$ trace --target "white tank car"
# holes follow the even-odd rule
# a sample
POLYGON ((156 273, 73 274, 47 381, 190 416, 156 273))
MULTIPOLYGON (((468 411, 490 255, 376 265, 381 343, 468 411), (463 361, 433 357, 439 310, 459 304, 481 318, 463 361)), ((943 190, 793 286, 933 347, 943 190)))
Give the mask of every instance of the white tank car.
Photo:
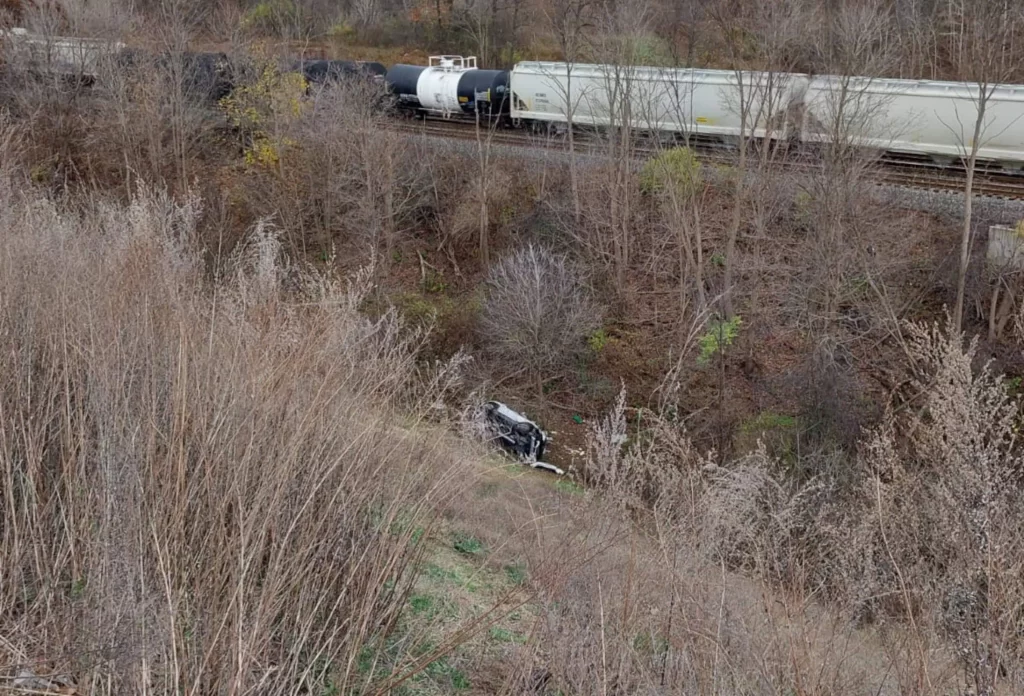
POLYGON ((689 136, 734 139, 741 134, 740 97, 748 104, 748 129, 753 125, 757 137, 788 137, 799 121, 791 117, 793 104, 800 102, 808 84, 808 76, 796 74, 743 72, 738 75, 734 71, 638 67, 620 68, 604 65, 578 64, 569 69, 565 62, 520 62, 511 74, 511 88, 513 93, 512 118, 529 125, 548 124, 565 124, 571 107, 573 122, 580 126, 608 126, 620 124, 624 113, 629 113, 632 126, 643 129, 681 133, 689 136))
POLYGON ((445 116, 461 113, 458 90, 459 82, 466 70, 477 70, 477 62, 475 57, 464 58, 460 56, 434 56, 429 58, 429 65, 420 75, 416 85, 421 107, 425 110, 445 116))
POLYGON ((389 89, 396 99, 395 104, 399 110, 423 117, 474 119, 482 117, 494 122, 504 121, 509 111, 508 88, 508 72, 503 70, 478 70, 476 57, 448 56, 431 56, 428 66, 395 64, 387 72, 386 79, 389 89))
MULTIPOLYGON (((978 111, 977 84, 868 78, 813 77, 794 73, 763 73, 714 70, 574 65, 569 73, 566 62, 521 62, 514 67, 510 82, 513 95, 511 115, 515 122, 536 126, 565 126, 571 105, 574 125, 608 127, 622 121, 622 100, 612 109, 612 95, 628 95, 630 125, 641 129, 677 133, 699 140, 707 138, 729 141, 741 135, 740 96, 749 104, 747 129, 753 126, 755 138, 796 138, 809 143, 823 143, 833 136, 836 118, 843 119, 841 132, 859 145, 949 163, 969 152, 978 111)), ((1012 169, 1024 168, 1024 86, 1002 85, 992 87, 980 141, 979 158, 1012 169)))

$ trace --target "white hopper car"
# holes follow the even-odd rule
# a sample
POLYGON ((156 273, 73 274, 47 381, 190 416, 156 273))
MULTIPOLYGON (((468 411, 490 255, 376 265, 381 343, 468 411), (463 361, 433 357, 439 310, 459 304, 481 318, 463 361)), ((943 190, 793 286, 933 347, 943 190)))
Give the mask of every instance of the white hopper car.
POLYGON ((69 37, 48 37, 31 33, 24 28, 14 27, 7 31, 0 29, 0 61, 15 58, 25 64, 57 74, 94 77, 99 73, 104 60, 116 55, 126 47, 123 43, 104 39, 69 37))
MULTIPOLYGON (((613 66, 576 64, 569 71, 566 63, 542 62, 520 62, 511 73, 512 104, 511 116, 514 120, 533 127, 546 124, 561 126, 566 123, 571 106, 573 123, 577 126, 607 127, 621 125, 624 101, 628 98, 628 112, 632 127, 646 130, 672 132, 696 136, 735 137, 740 131, 738 78, 733 71, 636 67, 619 70, 613 66)), ((756 133, 761 138, 767 133, 765 114, 782 105, 798 101, 804 85, 793 75, 754 73, 742 73, 745 84, 761 86, 757 94, 770 98, 752 101, 748 115, 759 114, 756 133)))
MULTIPOLYGON (((850 130, 859 136, 859 144, 891 152, 927 156, 940 163, 948 163, 965 155, 972 147, 978 112, 979 89, 977 84, 949 82, 884 79, 816 77, 809 79, 802 136, 805 141, 823 140, 828 136, 816 131, 812 118, 816 116, 827 123, 832 118, 844 81, 847 91, 856 95, 860 113, 851 118, 850 130)), ((1009 169, 1024 167, 1024 86, 999 85, 989 87, 978 155, 981 160, 1000 164, 1009 169)))
MULTIPOLYGON (((758 138, 794 138, 810 143, 828 141, 842 104, 843 134, 862 146, 929 159, 946 165, 970 150, 978 109, 978 87, 969 83, 813 76, 802 74, 744 72, 741 77, 747 104, 747 132, 758 138)), ((734 71, 635 67, 623 69, 612 66, 576 64, 570 71, 564 62, 521 62, 511 71, 510 85, 513 96, 510 116, 514 123, 537 129, 564 129, 571 108, 575 127, 604 127, 620 125, 627 114, 631 126, 643 130, 673 133, 692 139, 734 143, 740 134, 740 79, 734 71)), ((1015 171, 1024 167, 1024 86, 1004 85, 992 87, 984 119, 979 158, 1015 171)))

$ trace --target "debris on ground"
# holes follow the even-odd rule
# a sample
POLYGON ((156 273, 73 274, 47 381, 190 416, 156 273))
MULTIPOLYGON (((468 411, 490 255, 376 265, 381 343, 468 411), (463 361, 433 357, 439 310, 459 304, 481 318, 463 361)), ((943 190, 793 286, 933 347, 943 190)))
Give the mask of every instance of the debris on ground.
POLYGON ((63 675, 50 675, 40 676, 30 669, 20 669, 13 681, 14 690, 24 693, 47 694, 78 694, 77 689, 70 677, 63 675))

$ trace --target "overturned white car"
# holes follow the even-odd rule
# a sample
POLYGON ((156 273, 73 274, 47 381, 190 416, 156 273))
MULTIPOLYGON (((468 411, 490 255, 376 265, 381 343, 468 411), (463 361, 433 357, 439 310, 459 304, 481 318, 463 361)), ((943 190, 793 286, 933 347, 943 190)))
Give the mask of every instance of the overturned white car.
POLYGON ((559 475, 565 474, 562 469, 542 461, 548 439, 546 433, 535 423, 501 402, 489 401, 484 406, 484 414, 491 439, 525 463, 532 467, 546 470, 559 475))

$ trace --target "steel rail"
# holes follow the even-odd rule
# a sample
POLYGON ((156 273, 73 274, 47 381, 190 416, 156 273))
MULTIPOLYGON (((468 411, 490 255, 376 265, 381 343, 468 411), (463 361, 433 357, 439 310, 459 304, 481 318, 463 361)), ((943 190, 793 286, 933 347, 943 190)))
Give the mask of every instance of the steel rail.
MULTIPOLYGON (((411 120, 393 122, 392 129, 399 132, 423 136, 544 150, 567 151, 569 142, 563 137, 552 137, 533 134, 528 132, 475 127, 470 121, 437 119, 411 120)), ((872 171, 877 183, 921 190, 963 193, 966 173, 962 167, 940 168, 929 161, 888 154, 879 160, 879 165, 872 171)), ((1024 175, 987 171, 980 167, 975 173, 973 192, 975 196, 1008 199, 1024 199, 1024 175)), ((704 163, 729 164, 734 161, 726 147, 698 144, 694 149, 695 156, 704 163)), ((580 133, 574 139, 580 155, 600 155, 598 141, 591 135, 580 133)), ((638 157, 649 157, 657 154, 661 148, 646 145, 641 142, 633 150, 638 157)), ((819 165, 789 160, 783 163, 787 168, 813 169, 819 165)))

